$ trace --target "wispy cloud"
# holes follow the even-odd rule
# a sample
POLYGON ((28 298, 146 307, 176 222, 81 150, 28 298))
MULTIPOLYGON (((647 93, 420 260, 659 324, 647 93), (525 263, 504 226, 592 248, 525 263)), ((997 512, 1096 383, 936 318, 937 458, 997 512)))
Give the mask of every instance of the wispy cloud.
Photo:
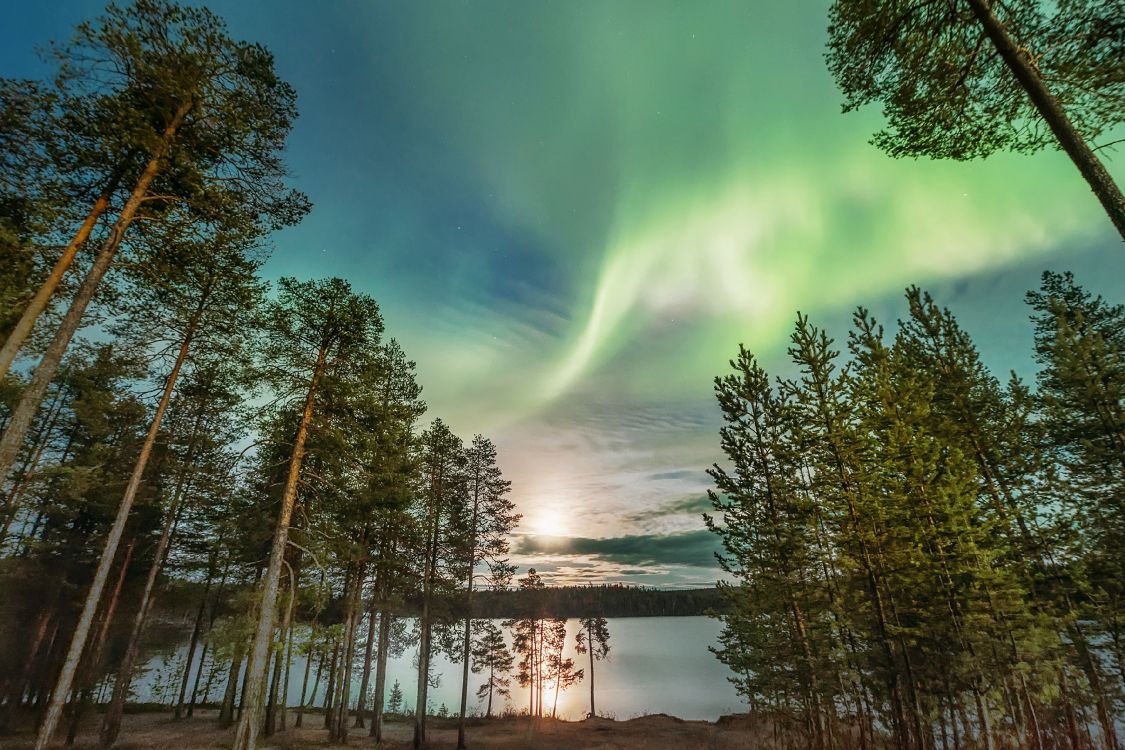
POLYGON ((679 565, 699 567, 717 567, 715 554, 719 549, 718 538, 708 530, 699 530, 672 534, 650 534, 603 538, 559 537, 536 535, 519 536, 512 552, 526 557, 540 555, 553 557, 588 556, 635 566, 647 564, 656 565, 679 565))

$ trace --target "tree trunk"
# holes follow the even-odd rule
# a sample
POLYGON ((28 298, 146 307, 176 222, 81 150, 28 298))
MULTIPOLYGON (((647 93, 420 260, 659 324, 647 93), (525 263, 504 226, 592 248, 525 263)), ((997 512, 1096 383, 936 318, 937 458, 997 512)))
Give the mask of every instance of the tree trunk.
POLYGON ((136 539, 131 539, 126 549, 115 586, 103 616, 101 626, 92 648, 86 655, 84 673, 78 684, 80 698, 76 700, 72 708, 72 715, 66 739, 66 746, 73 745, 77 730, 89 701, 91 689, 90 683, 94 681, 108 635, 109 630, 112 624, 136 543, 136 539))
POLYGON ((590 718, 596 717, 594 683, 594 646, 592 638, 592 634, 590 629, 587 625, 587 643, 589 655, 590 693, 590 718))
POLYGON ((373 697, 373 713, 371 729, 369 735, 373 737, 377 746, 382 742, 385 685, 386 679, 386 664, 388 656, 390 631, 390 614, 385 608, 380 614, 375 689, 373 697))
POLYGON ((1048 88, 1042 77, 1011 37, 1005 27, 993 13, 989 0, 968 0, 969 5, 995 48, 1058 141, 1061 148, 1071 159, 1098 199, 1121 236, 1125 240, 1125 197, 1099 159, 1077 132, 1061 105, 1048 88))
POLYGON ((492 719, 492 711, 493 693, 495 685, 495 676, 494 665, 490 664, 488 697, 486 713, 486 718, 492 719))
MULTIPOLYGON (((192 718, 199 692, 199 688, 210 640, 205 640, 201 652, 199 663, 187 711, 187 717, 192 718)), ((215 598, 213 602, 206 632, 210 634, 217 618, 219 601, 222 601, 222 595, 231 563, 231 558, 227 557, 215 598)), ((203 702, 208 702, 214 671, 214 666, 209 672, 203 696, 203 702)))
MULTIPOLYGON (((79 326, 85 311, 115 255, 127 230, 134 218, 160 168, 174 135, 190 108, 191 101, 182 104, 165 130, 161 143, 143 171, 133 191, 62 320, 53 340, 44 353, 19 401, 0 440, 0 476, 6 476, 13 465, 24 437, 69 344, 79 326)), ((49 712, 42 728, 52 734, 57 724, 60 708, 49 712)), ((68 663, 61 677, 69 684, 73 679, 73 666, 68 663)), ((43 750, 50 738, 49 734, 41 741, 37 738, 36 750, 43 750)), ((105 582, 103 578, 98 589, 99 596, 105 582)))
MULTIPOLYGON (((280 725, 282 730, 287 730, 287 721, 289 686, 289 681, 292 664, 292 654, 294 625, 292 617, 292 613, 294 602, 292 594, 289 605, 288 620, 286 631, 286 644, 285 667, 282 690, 282 703, 280 717, 280 725)), ((294 582, 294 593, 296 590, 296 582, 294 582)))
MULTIPOLYGON (((46 308, 81 247, 85 244, 98 221, 107 209, 111 198, 123 175, 126 164, 124 161, 110 178, 106 187, 94 202, 85 219, 64 249, 51 271, 25 309, 0 350, 0 381, 7 375, 18 352, 30 334, 38 318, 46 308)), ((162 156, 162 152, 157 152, 156 160, 162 156)))
MULTIPOLYGON (((59 721, 66 696, 71 687, 95 613, 145 469, 177 379, 190 347, 193 329, 189 329, 180 348, 176 362, 167 379, 161 399, 136 462, 98 564, 96 572, 73 635, 63 668, 55 687, 47 712, 36 739, 35 750, 46 750, 59 721)), ((59 336, 51 346, 57 350, 54 364, 49 367, 51 377, 78 322, 77 317, 61 348, 56 346, 60 341, 59 336)), ((88 291, 86 302, 91 298, 99 276, 92 286, 90 275, 83 284, 83 290, 88 291)), ((48 360, 50 354, 45 354, 32 379, 33 384, 48 360)), ((0 455, 0 476, 11 466, 0 455)), ((82 290, 67 314, 68 319, 82 296, 82 290)), ((14 418, 3 440, 8 440, 10 431, 17 428, 14 418)), ((177 115, 180 120, 186 112, 186 104, 177 115)), ((150 166, 154 178, 156 170, 155 160, 150 166)), ((23 407, 27 396, 26 392, 18 408, 23 407)), ((129 201, 139 203, 139 197, 135 195, 129 201)), ((42 388, 35 401, 37 406, 42 393, 42 388)), ((106 258, 102 271, 109 265, 106 258)), ((95 266, 103 259, 100 254, 95 266)), ((22 429, 18 437, 22 440, 22 429)))
MULTIPOLYGON (((303 718, 306 705, 314 705, 323 670, 324 664, 327 658, 327 644, 324 644, 319 650, 317 662, 317 668, 313 684, 312 691, 308 698, 307 703, 304 699, 298 709, 298 714, 294 726, 299 728, 303 726, 303 718)), ((311 652, 308 658, 312 658, 311 652)))
POLYGON ((428 692, 431 643, 430 602, 434 572, 436 568, 441 512, 436 505, 439 501, 434 499, 435 506, 432 511, 432 527, 428 532, 426 560, 423 579, 422 611, 420 618, 420 631, 418 675, 413 742, 413 748, 417 750, 426 744, 427 696, 428 692))
POLYGON ((328 345, 324 342, 319 350, 318 357, 310 382, 302 415, 293 447, 288 474, 282 497, 281 508, 260 600, 258 624, 254 638, 247 677, 251 681, 247 698, 248 708, 239 723, 232 750, 255 750, 262 707, 262 689, 273 633, 275 602, 279 586, 280 572, 287 545, 290 521, 295 505, 301 465, 304 455, 306 441, 314 407, 317 386, 326 362, 328 345))
MULTIPOLYGON (((288 637, 292 619, 297 581, 291 566, 286 563, 289 574, 289 589, 288 604, 280 627, 280 643, 275 660, 275 666, 272 681, 265 725, 267 736, 273 734, 276 728, 275 724, 278 708, 278 690, 280 685, 284 659, 284 650, 283 645, 288 637)), ((281 695, 281 713, 284 718, 287 701, 287 695, 281 695)))
POLYGON ((465 749, 465 724, 467 701, 467 694, 471 657, 470 653, 471 645, 472 599, 477 549, 478 521, 480 502, 478 481, 474 489, 473 506, 470 522, 469 567, 467 576, 465 628, 463 642, 463 668, 458 729, 458 737, 457 748, 461 750, 465 749))
MULTIPOLYGON (((192 666, 202 626, 207 600, 213 579, 216 552, 212 552, 209 562, 204 591, 199 605, 189 641, 189 645, 185 661, 185 665, 177 701, 173 716, 174 720, 179 720, 182 716, 186 695, 187 688, 192 670, 192 666)), ((201 660, 199 669, 201 672, 203 664, 201 660)))
POLYGON ((125 704, 129 694, 136 659, 139 654, 141 637, 148 614, 151 608, 156 581, 163 565, 167 551, 182 509, 181 494, 186 474, 186 469, 181 476, 153 558, 122 662, 118 669, 113 694, 102 723, 98 746, 103 750, 112 747, 120 730, 125 704))
POLYGON ((232 659, 226 688, 220 710, 219 721, 221 726, 228 726, 233 722, 239 677, 241 673, 243 655, 241 649, 232 659))
POLYGON ((470 668, 471 626, 472 621, 469 611, 472 581, 472 573, 470 572, 469 590, 467 595, 465 624, 463 642, 463 663, 459 718, 458 723, 458 735, 457 746, 458 750, 462 750, 466 747, 465 740, 465 724, 467 704, 467 692, 470 668))
POLYGON ((373 655, 373 648, 376 635, 375 626, 376 614, 374 596, 368 612, 369 618, 369 626, 366 636, 364 662, 354 724, 354 728, 366 728, 363 713, 366 709, 366 700, 368 691, 373 655))
POLYGON ((313 660, 313 655, 310 648, 310 652, 306 654, 304 673, 298 707, 298 716, 295 723, 296 728, 302 726, 302 720, 309 675, 311 670, 311 664, 313 660))
POLYGON ((329 665, 328 681, 322 706, 323 712, 323 722, 325 730, 331 728, 332 711, 335 705, 335 699, 340 649, 340 644, 338 640, 334 640, 329 665))
MULTIPOLYGON (((330 737, 333 741, 343 745, 347 744, 348 731, 347 718, 350 701, 352 674, 357 631, 364 578, 364 563, 360 560, 356 565, 356 570, 347 602, 345 617, 345 632, 340 679, 338 683, 336 712, 330 733, 330 737)), ((366 528, 361 538, 361 547, 366 548, 367 531, 366 528)))

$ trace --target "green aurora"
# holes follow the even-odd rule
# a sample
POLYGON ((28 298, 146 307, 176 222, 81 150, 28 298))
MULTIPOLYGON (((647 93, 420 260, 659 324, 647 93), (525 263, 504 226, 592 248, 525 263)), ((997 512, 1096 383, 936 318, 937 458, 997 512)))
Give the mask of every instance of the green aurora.
MULTIPOLYGON (((781 374, 787 334, 798 309, 842 336, 851 307, 864 303, 893 319, 902 287, 920 283, 963 316, 991 365, 1033 376, 1021 295, 1044 267, 1074 269, 1084 283, 1114 299, 1125 299, 1125 258, 1111 226, 1068 159, 1057 153, 1006 155, 968 163, 891 160, 867 143, 881 121, 877 110, 845 115, 823 59, 828 2, 573 0, 565 2, 289 3, 211 2, 239 36, 260 41, 276 53, 280 70, 298 89, 302 115, 290 149, 299 184, 317 205, 309 220, 279 236, 270 275, 344 276, 382 302, 388 327, 417 361, 430 409, 466 438, 479 431, 494 436, 526 521, 517 559, 571 580, 591 578, 671 585, 714 580, 717 570, 699 563, 701 497, 708 483, 703 471, 719 454, 710 383, 742 341, 781 374), (643 535, 652 559, 614 557, 614 539, 632 551, 643 535), (538 536, 576 537, 574 544, 544 544, 538 536)), ((28 18, 2 32, 4 75, 33 74, 28 38, 43 42, 97 11, 97 2, 22 10, 28 18)), ((1120 158, 1108 164, 1118 181, 1125 180, 1120 158)))

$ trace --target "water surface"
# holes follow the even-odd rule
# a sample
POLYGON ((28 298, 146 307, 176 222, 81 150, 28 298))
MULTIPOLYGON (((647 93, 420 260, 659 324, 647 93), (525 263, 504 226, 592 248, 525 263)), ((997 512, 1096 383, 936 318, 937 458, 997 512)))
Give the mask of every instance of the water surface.
MULTIPOLYGON (((598 714, 620 720, 660 712, 688 719, 714 720, 722 715, 746 710, 728 678, 732 673, 707 650, 715 643, 722 625, 708 617, 609 618, 610 658, 595 663, 595 697, 598 714)), ((169 700, 162 685, 170 685, 186 654, 186 644, 172 654, 153 657, 146 666, 146 673, 135 682, 135 699, 145 701, 169 700)), ((461 665, 438 655, 433 668, 441 683, 428 692, 433 711, 443 704, 452 715, 458 711, 460 697, 461 665)), ((410 648, 401 656, 387 661, 387 694, 397 678, 408 706, 413 708, 416 689, 415 650, 410 648)), ((589 684, 586 679, 559 695, 557 712, 562 719, 581 719, 589 711, 589 684)), ((529 690, 519 687, 513 675, 511 700, 494 697, 493 710, 527 711, 529 690)), ((305 665, 303 658, 295 655, 289 681, 289 705, 298 704, 305 665)), ((578 620, 569 620, 567 627, 566 655, 575 659, 576 667, 589 671, 588 655, 578 655, 574 650, 578 620)), ((485 704, 476 702, 475 690, 484 680, 483 675, 470 674, 469 713, 483 713, 485 704)), ((326 675, 321 680, 315 702, 320 706, 327 683, 326 675)), ((555 697, 549 689, 544 696, 545 712, 549 712, 555 697)), ((219 699, 224 686, 217 679, 210 698, 219 699)), ((360 683, 357 667, 352 693, 356 695, 360 683)), ((366 636, 361 630, 359 652, 366 636)))

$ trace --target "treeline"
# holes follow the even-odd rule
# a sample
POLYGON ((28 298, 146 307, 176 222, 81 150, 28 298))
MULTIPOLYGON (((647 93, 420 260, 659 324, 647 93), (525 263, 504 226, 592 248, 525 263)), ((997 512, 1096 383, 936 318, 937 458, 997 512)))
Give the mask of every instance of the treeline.
POLYGON ((730 603, 717 655, 736 672, 738 688, 752 704, 805 735, 808 747, 986 748, 1117 748, 1125 679, 1125 308, 1088 293, 1068 274, 1044 273, 1040 290, 1027 294, 1034 326, 1035 387, 1013 376, 1003 383, 984 366, 971 339, 951 314, 914 287, 906 292, 910 314, 887 333, 864 308, 856 311, 844 354, 804 316, 798 316, 788 350, 795 376, 771 380, 751 353, 741 348, 729 374, 715 380, 724 422, 720 437, 728 465, 713 467, 715 516, 707 519, 725 547, 723 565, 738 581, 722 588, 730 603))
MULTIPOLYGON (((559 618, 603 617, 601 618, 699 616, 725 611, 728 603, 718 588, 667 590, 635 586, 609 585, 590 585, 586 586, 550 586, 539 594, 536 603, 547 616, 559 618)), ((510 618, 531 607, 532 603, 526 590, 484 590, 474 597, 472 616, 476 618, 510 618)))
POLYGON ((49 48, 58 75, 48 81, 0 80, 0 427, 0 522, 0 728, 35 718, 39 750, 57 736, 73 741, 79 723, 99 696, 106 702, 97 745, 115 744, 156 601, 189 593, 192 627, 185 660, 174 668, 175 717, 190 716, 201 695, 222 694, 220 722, 238 725, 234 748, 254 748, 258 734, 287 726, 286 696, 295 660, 305 654, 329 676, 327 724, 334 742, 347 740, 351 712, 373 710, 372 735, 380 739, 386 664, 401 602, 417 601, 416 743, 424 742, 430 660, 439 650, 464 663, 464 686, 483 635, 449 606, 470 599, 474 587, 508 585, 507 535, 518 521, 491 441, 479 435, 466 444, 438 418, 423 426, 424 405, 410 359, 385 331, 377 303, 342 280, 282 279, 271 287, 259 275, 273 231, 299 222, 310 206, 290 185, 282 151, 296 114, 294 90, 276 75, 272 55, 260 45, 234 40, 214 13, 161 0, 139 0, 79 26, 71 40, 49 48))
MULTIPOLYGON (((607 618, 705 616, 725 612, 730 603, 716 587, 693 589, 669 590, 638 586, 601 584, 580 586, 546 586, 534 596, 517 587, 499 588, 483 588, 467 603, 462 591, 439 597, 443 607, 459 620, 465 616, 465 606, 471 606, 471 619, 511 619, 533 609, 545 617, 569 619, 589 617, 607 618)), ((176 601, 167 603, 172 609, 163 613, 169 621, 183 620, 182 599, 198 599, 205 587, 204 581, 174 581, 176 601)), ((315 611, 298 608, 294 613, 295 621, 308 625, 311 615, 318 614, 322 621, 333 622, 338 620, 344 609, 344 602, 337 597, 322 603, 322 608, 315 611)), ((417 617, 422 611, 422 598, 414 594, 394 604, 390 613, 404 617, 417 617)), ((227 585, 228 595, 241 595, 241 588, 227 585)))

